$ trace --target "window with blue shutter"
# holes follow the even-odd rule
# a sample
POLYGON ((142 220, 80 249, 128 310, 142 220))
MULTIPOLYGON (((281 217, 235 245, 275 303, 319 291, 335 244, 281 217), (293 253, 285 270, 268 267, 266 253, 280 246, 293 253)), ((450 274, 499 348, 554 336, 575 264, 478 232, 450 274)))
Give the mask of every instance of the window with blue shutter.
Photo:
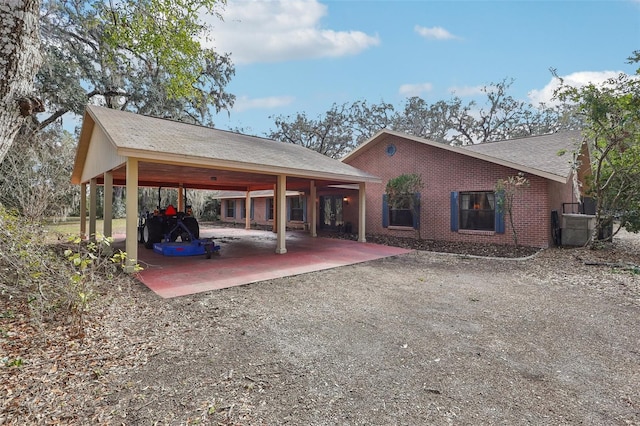
POLYGON ((267 220, 273 220, 274 218, 274 198, 267 198, 266 201, 266 209, 265 216, 267 220))
POLYGON ((419 229, 420 224, 420 193, 415 193, 414 195, 416 203, 415 207, 415 211, 411 209, 411 202, 406 196, 394 209, 389 203, 387 194, 383 194, 383 227, 395 226, 400 227, 411 227, 415 229, 419 229))
POLYGON ((226 213, 226 217, 229 218, 235 218, 235 200, 227 200, 226 213))

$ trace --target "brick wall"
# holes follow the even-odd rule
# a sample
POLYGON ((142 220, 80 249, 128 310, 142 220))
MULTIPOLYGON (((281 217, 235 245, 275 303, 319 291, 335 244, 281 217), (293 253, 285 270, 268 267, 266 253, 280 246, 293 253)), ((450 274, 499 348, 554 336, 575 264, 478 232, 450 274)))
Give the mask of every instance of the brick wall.
MULTIPOLYGON (((497 179, 515 175, 519 171, 444 149, 389 135, 386 139, 378 142, 347 162, 353 166, 379 176, 382 180, 382 184, 367 184, 367 233, 415 237, 416 231, 382 228, 382 197, 388 180, 404 173, 420 173, 425 186, 421 194, 420 233, 423 239, 509 244, 513 244, 512 230, 508 215, 505 213, 505 234, 489 232, 475 233, 450 231, 450 192, 455 191, 493 191, 497 179), (395 154, 391 156, 385 151, 392 142, 396 148, 395 154)), ((514 208, 514 223, 520 245, 539 247, 547 247, 552 244, 550 232, 550 190, 554 191, 554 208, 566 197, 571 193, 570 185, 557 184, 536 176, 528 175, 531 185, 517 196, 514 208)))

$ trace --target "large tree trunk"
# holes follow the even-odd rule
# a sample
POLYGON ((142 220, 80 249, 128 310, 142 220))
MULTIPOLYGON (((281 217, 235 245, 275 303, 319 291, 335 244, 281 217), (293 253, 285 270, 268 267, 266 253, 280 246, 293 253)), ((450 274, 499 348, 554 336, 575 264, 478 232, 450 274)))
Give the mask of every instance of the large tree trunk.
POLYGON ((39 29, 39 22, 40 0, 1 0, 0 5, 0 163, 4 159, 26 117, 42 110, 42 103, 33 96, 33 82, 42 60, 40 52, 39 29))

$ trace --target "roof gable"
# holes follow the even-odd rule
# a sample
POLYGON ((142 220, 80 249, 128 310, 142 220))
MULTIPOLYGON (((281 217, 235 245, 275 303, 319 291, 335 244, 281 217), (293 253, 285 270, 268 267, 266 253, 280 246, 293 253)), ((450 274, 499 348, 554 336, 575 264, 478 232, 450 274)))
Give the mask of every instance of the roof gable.
MULTIPOLYGON (((163 119, 95 106, 87 106, 84 118, 72 181, 78 183, 92 177, 84 171, 88 164, 88 153, 92 151, 89 146, 98 128, 102 131, 106 140, 113 146, 116 155, 122 158, 135 157, 144 161, 183 163, 277 175, 282 174, 313 179, 331 178, 344 180, 348 182, 376 182, 380 180, 375 176, 346 164, 301 146, 282 142, 163 119)), ((110 169, 96 171, 102 173, 110 169)))
POLYGON ((341 160, 347 163, 379 143, 383 143, 390 137, 396 137, 437 148, 508 167, 565 184, 571 175, 575 162, 573 153, 577 152, 582 144, 583 140, 580 131, 562 132, 540 136, 536 136, 493 142, 488 142, 470 146, 458 147, 445 144, 395 131, 382 130, 359 146, 341 160))

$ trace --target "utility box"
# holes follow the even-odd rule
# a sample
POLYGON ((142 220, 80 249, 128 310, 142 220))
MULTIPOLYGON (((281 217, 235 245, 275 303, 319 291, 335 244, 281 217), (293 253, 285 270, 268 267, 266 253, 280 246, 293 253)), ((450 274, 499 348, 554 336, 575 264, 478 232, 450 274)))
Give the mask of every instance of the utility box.
POLYGON ((562 224, 561 241, 563 246, 584 246, 589 242, 596 224, 596 219, 595 215, 577 214, 562 214, 562 224))

